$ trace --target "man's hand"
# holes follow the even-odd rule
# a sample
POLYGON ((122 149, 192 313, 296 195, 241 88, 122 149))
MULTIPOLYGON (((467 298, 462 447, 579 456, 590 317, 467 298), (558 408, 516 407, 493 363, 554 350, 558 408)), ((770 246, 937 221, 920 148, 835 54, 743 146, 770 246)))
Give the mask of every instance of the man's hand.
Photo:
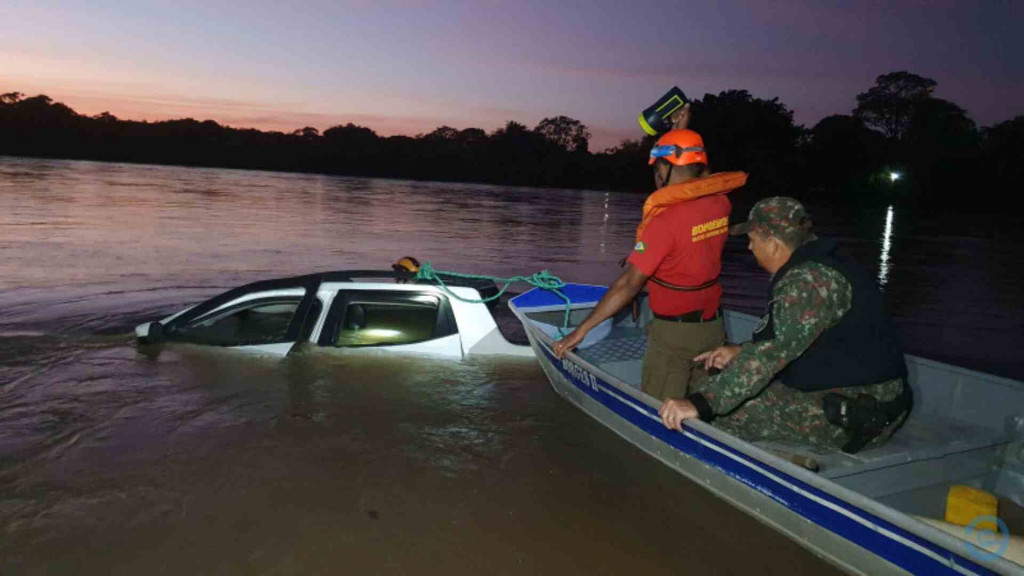
POLYGON ((706 371, 712 368, 722 369, 732 361, 741 351, 742 347, 738 345, 723 345, 711 351, 703 353, 693 358, 693 362, 703 362, 706 371))
POLYGON ((670 118, 673 123, 673 129, 686 129, 689 123, 691 116, 690 104, 686 103, 682 108, 671 115, 670 118))
POLYGON ((552 349, 557 358, 561 359, 567 351, 571 350, 577 346, 591 330, 605 320, 615 315, 618 311, 631 302, 646 282, 648 277, 631 263, 627 263, 625 271, 615 280, 593 310, 574 331, 554 344, 552 349))
POLYGON ((665 401, 659 411, 659 415, 666 428, 672 429, 682 432, 682 421, 686 419, 698 417, 698 411, 690 401, 679 398, 670 398, 665 401))
POLYGON ((565 353, 573 349, 585 338, 587 331, 580 328, 578 328, 560 340, 554 343, 552 350, 556 357, 560 359, 564 357, 565 353))

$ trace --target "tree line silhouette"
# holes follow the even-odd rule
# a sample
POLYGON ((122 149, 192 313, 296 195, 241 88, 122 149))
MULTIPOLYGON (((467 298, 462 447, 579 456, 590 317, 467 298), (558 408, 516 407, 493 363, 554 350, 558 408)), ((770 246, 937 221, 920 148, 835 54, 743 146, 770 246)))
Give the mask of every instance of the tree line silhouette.
MULTIPOLYGON (((0 95, 0 155, 308 172, 360 176, 478 182, 513 185, 624 190, 647 193, 653 188, 647 157, 654 137, 627 140, 613 148, 595 153, 589 150, 590 132, 582 122, 565 116, 546 118, 532 128, 512 120, 490 134, 479 128, 456 129, 444 125, 425 135, 382 137, 369 128, 348 123, 320 131, 309 126, 289 133, 231 128, 209 120, 186 119, 156 122, 121 120, 106 112, 95 116, 82 115, 44 95, 30 97, 14 92, 0 95)), ((759 99, 745 90, 729 90, 692 101, 692 128, 703 134, 714 171, 743 170, 752 174, 749 187, 762 195, 807 191, 823 202, 879 197, 929 201, 985 186, 1002 187, 1024 184, 1024 114, 987 128, 979 128, 962 107, 933 96, 936 81, 903 71, 880 75, 873 86, 857 97, 857 108, 850 113, 828 116, 809 129, 794 123, 792 111, 777 98, 759 99)))

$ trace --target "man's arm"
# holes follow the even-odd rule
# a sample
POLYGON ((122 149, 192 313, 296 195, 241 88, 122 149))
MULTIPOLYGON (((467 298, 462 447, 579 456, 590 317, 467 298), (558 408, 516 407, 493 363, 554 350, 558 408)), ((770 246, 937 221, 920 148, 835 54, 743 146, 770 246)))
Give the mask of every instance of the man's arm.
POLYGON ((805 351, 824 330, 836 324, 850 308, 852 301, 852 289, 847 280, 835 270, 821 265, 813 264, 792 269, 777 285, 773 296, 774 338, 763 342, 743 344, 741 350, 720 374, 710 378, 702 393, 691 394, 687 399, 694 407, 702 420, 708 421, 719 415, 727 414, 765 388, 776 374, 805 351))
POLYGON ((616 313, 626 305, 631 302, 647 281, 648 276, 632 265, 627 262, 626 269, 612 284, 594 309, 574 331, 554 344, 553 351, 557 358, 562 358, 566 352, 574 348, 583 340, 587 333, 599 324, 616 313))

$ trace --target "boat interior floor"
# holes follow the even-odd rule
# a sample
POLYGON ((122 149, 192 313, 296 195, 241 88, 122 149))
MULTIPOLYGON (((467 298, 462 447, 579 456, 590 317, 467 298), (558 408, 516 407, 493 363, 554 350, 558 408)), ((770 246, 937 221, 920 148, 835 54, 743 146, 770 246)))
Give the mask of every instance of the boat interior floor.
POLYGON ((617 325, 600 341, 590 346, 578 349, 577 352, 580 357, 633 387, 639 390, 642 380, 642 369, 643 359, 647 346, 647 340, 643 329, 638 327, 617 325))

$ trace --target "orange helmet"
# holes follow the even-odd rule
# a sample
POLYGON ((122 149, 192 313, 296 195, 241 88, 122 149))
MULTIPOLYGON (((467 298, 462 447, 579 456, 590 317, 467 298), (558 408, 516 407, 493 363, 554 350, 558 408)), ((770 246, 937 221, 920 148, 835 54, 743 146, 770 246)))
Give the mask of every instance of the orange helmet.
POLYGON ((649 160, 649 165, 653 165, 658 158, 662 158, 674 165, 680 166, 698 163, 708 164, 707 156, 702 138, 697 132, 686 129, 676 129, 668 132, 661 136, 651 150, 649 160))

